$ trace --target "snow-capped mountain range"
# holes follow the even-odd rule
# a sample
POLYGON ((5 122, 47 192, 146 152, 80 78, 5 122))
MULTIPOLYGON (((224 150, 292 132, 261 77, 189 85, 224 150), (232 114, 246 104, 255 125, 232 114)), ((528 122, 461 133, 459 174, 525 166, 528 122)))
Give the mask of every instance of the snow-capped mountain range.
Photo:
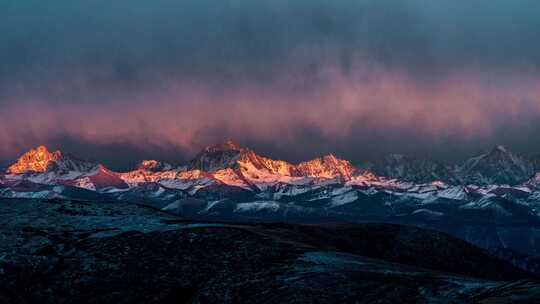
POLYGON ((114 172, 100 164, 78 159, 70 155, 66 155, 59 151, 51 152, 43 145, 24 153, 1 176, 2 185, 8 185, 23 181, 43 185, 72 186, 93 191, 111 193, 133 189, 147 183, 153 183, 172 189, 189 190, 192 194, 208 186, 218 186, 233 187, 257 193, 261 193, 271 188, 293 186, 297 188, 334 186, 339 187, 361 186, 370 188, 399 189, 434 188, 457 189, 487 193, 500 188, 533 192, 539 184, 540 174, 535 172, 534 162, 512 153, 500 145, 486 153, 469 159, 459 166, 450 166, 428 159, 419 159, 404 155, 392 154, 380 162, 366 168, 360 168, 331 154, 296 164, 261 156, 251 149, 241 147, 230 139, 225 143, 205 148, 191 161, 184 166, 175 166, 155 160, 144 160, 133 170, 126 172, 114 172))
POLYGON ((237 188, 241 191, 248 191, 258 195, 276 189, 289 189, 293 192, 303 192, 307 188, 333 188, 364 187, 372 190, 377 189, 394 192, 406 191, 414 194, 414 189, 423 189, 422 194, 430 189, 445 197, 455 199, 473 192, 486 195, 502 189, 531 193, 540 185, 540 173, 536 173, 534 163, 509 151, 505 147, 499 146, 486 153, 469 159, 459 166, 452 167, 433 160, 415 158, 404 155, 393 154, 366 169, 357 167, 331 154, 296 164, 261 156, 254 151, 240 146, 231 140, 222 144, 206 147, 194 159, 184 166, 175 166, 155 160, 144 160, 133 170, 126 172, 114 172, 100 164, 78 159, 70 155, 66 155, 59 151, 51 152, 43 145, 24 153, 0 177, 0 181, 4 187, 2 196, 33 195, 21 193, 8 185, 17 185, 21 182, 52 186, 71 186, 87 190, 110 194, 129 191, 149 183, 153 183, 167 190, 179 190, 194 194, 205 188, 220 187, 237 188))
POLYGON ((437 180, 456 185, 457 184, 466 185, 470 184, 483 186, 496 184, 519 185, 529 180, 540 168, 536 159, 530 159, 513 153, 503 146, 496 146, 491 150, 478 156, 472 157, 460 164, 456 165, 450 165, 429 159, 416 158, 406 155, 392 154, 377 162, 368 166, 377 174, 383 176, 412 182, 425 183, 437 180))
POLYGON ((105 200, 119 200, 147 205, 184 216, 216 219, 261 221, 374 221, 407 222, 424 225, 446 231, 487 248, 507 247, 530 253, 540 254, 540 173, 536 174, 533 162, 514 154, 503 147, 497 147, 487 153, 471 158, 459 166, 452 167, 433 161, 416 159, 395 154, 369 169, 360 168, 331 154, 296 164, 264 157, 250 149, 241 147, 232 140, 222 144, 205 148, 189 163, 179 167, 153 160, 142 161, 135 169, 127 172, 114 172, 99 164, 81 160, 58 151, 50 153, 43 145, 24 154, 0 176, 0 197, 59 198, 105 200), (515 229, 529 241, 512 244, 515 229), (496 229, 483 229, 495 225, 496 229), (501 227, 512 226, 511 230, 501 227))

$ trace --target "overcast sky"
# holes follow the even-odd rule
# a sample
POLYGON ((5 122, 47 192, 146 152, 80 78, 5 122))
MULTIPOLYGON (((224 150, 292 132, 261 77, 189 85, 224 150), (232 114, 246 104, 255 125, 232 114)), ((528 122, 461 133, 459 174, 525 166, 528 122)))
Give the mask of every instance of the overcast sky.
POLYGON ((158 158, 176 162, 186 161, 202 147, 232 137, 266 155, 296 161, 331 152, 358 163, 389 153, 405 153, 452 161, 503 143, 519 153, 540 154, 540 0, 404 0, 400 1, 370 0, 128 0, 4 0, 0 13, 0 162, 5 163, 32 146, 43 144, 88 158, 99 159, 114 168, 124 168, 143 158, 158 158))

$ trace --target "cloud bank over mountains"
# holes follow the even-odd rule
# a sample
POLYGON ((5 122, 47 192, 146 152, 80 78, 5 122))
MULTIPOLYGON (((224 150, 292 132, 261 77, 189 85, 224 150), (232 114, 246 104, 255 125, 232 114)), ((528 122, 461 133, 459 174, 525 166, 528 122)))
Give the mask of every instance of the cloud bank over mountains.
POLYGON ((451 158, 499 143, 510 145, 519 151, 540 151, 540 145, 530 140, 539 132, 540 102, 540 23, 535 16, 540 6, 536 1, 475 1, 467 4, 450 1, 311 1, 173 1, 87 2, 59 1, 48 3, 27 0, 9 2, 0 14, 0 27, 5 34, 0 40, 0 159, 7 159, 36 144, 68 145, 74 151, 85 151, 89 156, 108 153, 110 161, 132 156, 159 156, 171 159, 187 159, 202 146, 231 137, 256 148, 264 148, 278 157, 295 160, 333 151, 355 162, 389 152, 428 154, 440 158, 451 158))

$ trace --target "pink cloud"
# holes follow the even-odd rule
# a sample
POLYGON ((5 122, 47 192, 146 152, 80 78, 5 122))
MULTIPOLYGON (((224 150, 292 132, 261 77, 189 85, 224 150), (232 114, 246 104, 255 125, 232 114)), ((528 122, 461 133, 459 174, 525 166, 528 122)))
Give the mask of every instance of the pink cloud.
MULTIPOLYGON (((196 151, 195 143, 201 143, 197 136, 206 130, 222 130, 232 136, 236 135, 276 143, 294 141, 294 130, 300 128, 315 128, 327 136, 344 137, 350 136, 358 129, 370 129, 380 131, 406 129, 423 136, 434 137, 456 134, 464 137, 487 136, 500 127, 502 117, 505 123, 516 124, 524 123, 523 118, 540 114, 540 79, 530 75, 504 75, 496 76, 464 71, 436 80, 423 82, 400 71, 373 69, 368 72, 346 73, 331 66, 317 77, 317 82, 300 89, 287 84, 287 76, 282 81, 263 85, 236 85, 225 89, 172 81, 167 82, 167 89, 157 92, 153 90, 134 96, 127 94, 92 102, 81 102, 71 99, 52 99, 34 94, 14 96, 4 103, 0 112, 0 154, 9 155, 20 151, 21 147, 42 143, 58 136, 67 135, 96 144, 127 143, 142 147, 150 145, 196 151)), ((92 95, 92 90, 83 90, 81 94, 92 95)))

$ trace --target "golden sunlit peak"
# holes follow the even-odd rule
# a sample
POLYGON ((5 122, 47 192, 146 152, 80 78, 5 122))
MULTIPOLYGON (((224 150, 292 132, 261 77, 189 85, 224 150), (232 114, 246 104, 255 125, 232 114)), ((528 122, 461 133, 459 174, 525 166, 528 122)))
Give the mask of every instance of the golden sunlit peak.
POLYGON ((61 152, 57 151, 52 153, 43 145, 42 145, 30 150, 17 159, 15 163, 8 168, 7 172, 9 173, 16 174, 28 172, 45 172, 50 162, 53 161, 57 161, 61 156, 61 152))
POLYGON ((155 171, 153 172, 168 170, 174 169, 172 165, 167 163, 155 160, 142 160, 137 167, 138 170, 149 171, 155 171))

